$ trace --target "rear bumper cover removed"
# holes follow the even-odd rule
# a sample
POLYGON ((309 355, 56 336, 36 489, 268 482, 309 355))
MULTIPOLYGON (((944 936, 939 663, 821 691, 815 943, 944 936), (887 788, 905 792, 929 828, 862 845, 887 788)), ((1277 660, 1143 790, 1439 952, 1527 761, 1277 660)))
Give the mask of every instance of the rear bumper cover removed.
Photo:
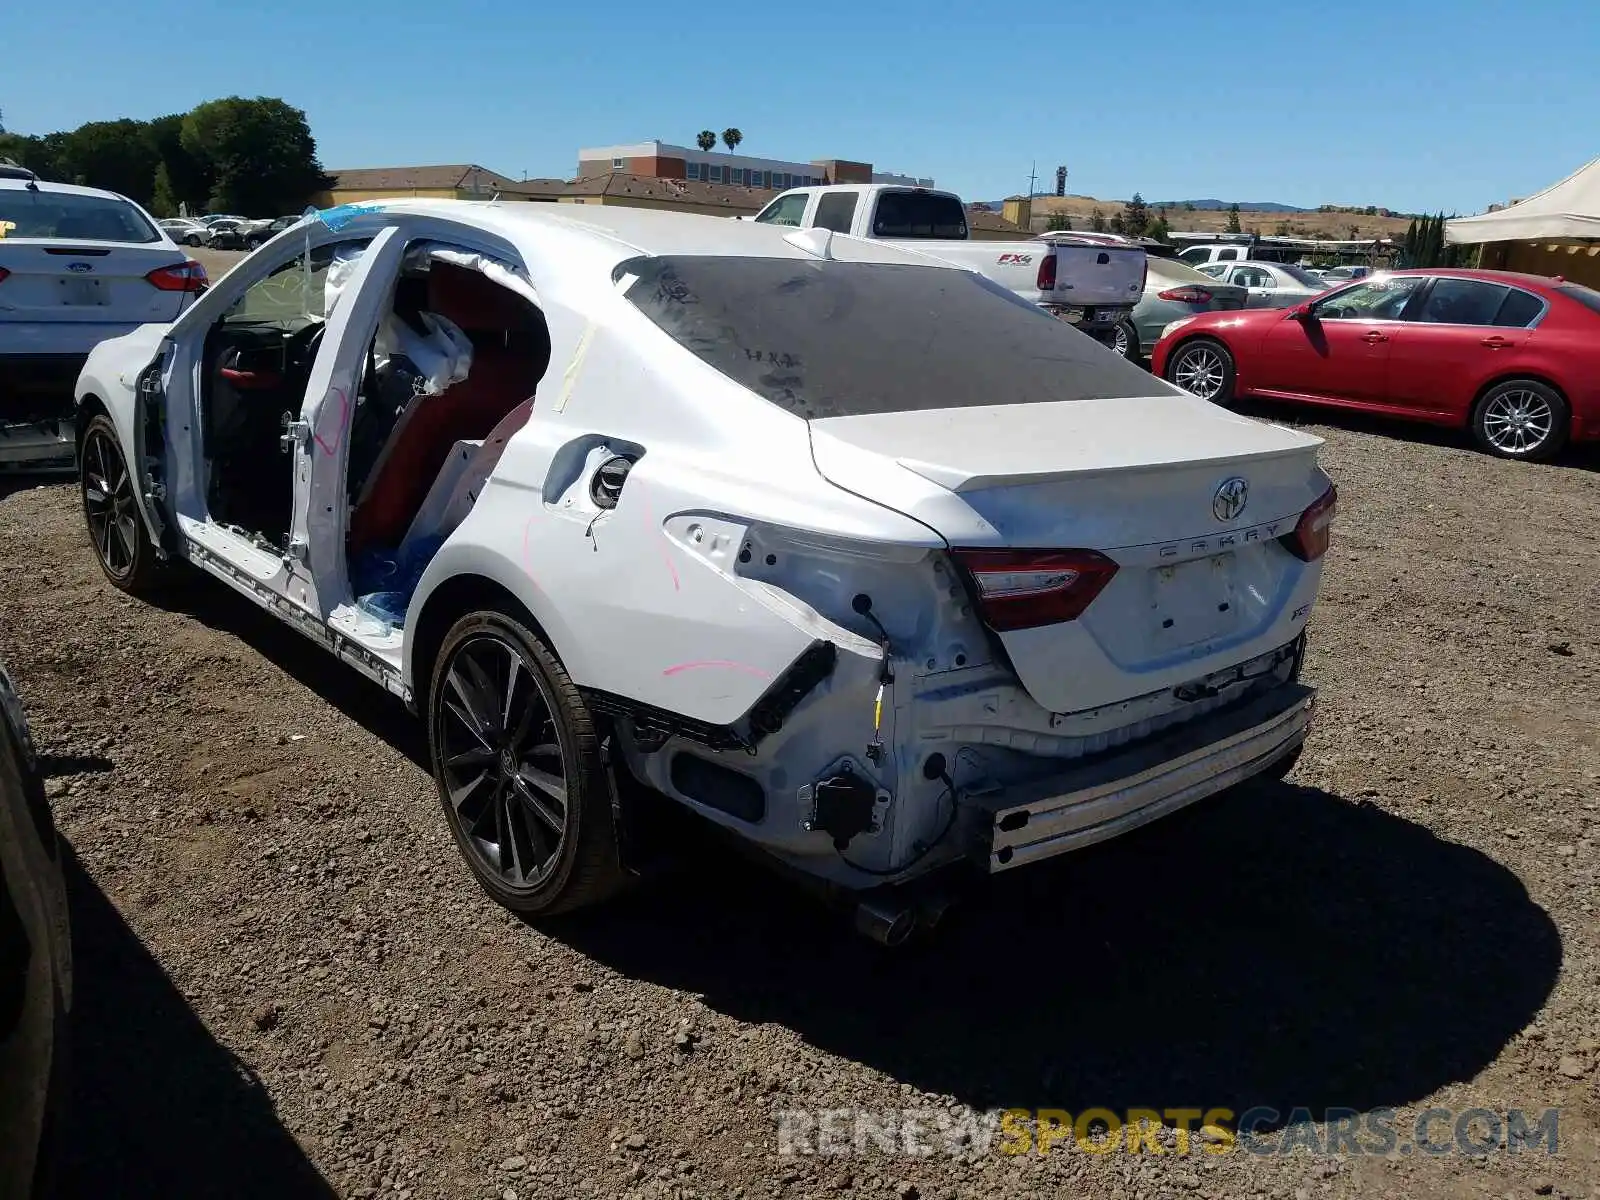
MULTIPOLYGON (((1118 836, 1244 781, 1296 750, 1306 737, 1316 703, 1316 688, 1287 682, 1264 695, 1108 757, 1074 776, 1074 789, 1059 793, 1060 778, 1033 785, 1035 795, 994 811, 987 859, 990 873, 1018 867, 1118 836)), ((1006 798, 1015 801, 1018 791, 1009 788, 1006 798)))

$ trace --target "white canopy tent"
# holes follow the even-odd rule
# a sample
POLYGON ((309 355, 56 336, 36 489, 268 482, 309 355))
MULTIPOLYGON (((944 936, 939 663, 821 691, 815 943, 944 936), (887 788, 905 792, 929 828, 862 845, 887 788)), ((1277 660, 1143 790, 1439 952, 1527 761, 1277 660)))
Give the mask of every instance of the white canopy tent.
POLYGON ((1469 244, 1548 239, 1600 239, 1600 158, 1596 158, 1563 180, 1538 193, 1504 209, 1479 215, 1448 220, 1445 226, 1446 243, 1469 244))

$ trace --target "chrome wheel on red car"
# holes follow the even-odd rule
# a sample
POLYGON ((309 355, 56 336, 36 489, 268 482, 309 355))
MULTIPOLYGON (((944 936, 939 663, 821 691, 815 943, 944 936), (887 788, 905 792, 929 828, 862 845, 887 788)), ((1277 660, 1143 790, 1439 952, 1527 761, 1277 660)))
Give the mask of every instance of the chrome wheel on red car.
POLYGON ((1484 394, 1473 413, 1472 430, 1481 447, 1490 453, 1501 457, 1538 460, 1552 457, 1562 448, 1567 438, 1568 412, 1565 400, 1552 388, 1535 380, 1510 380, 1497 385, 1484 394))
POLYGON ((1233 360, 1227 349, 1219 342, 1208 338, 1197 339, 1182 346, 1173 354, 1167 365, 1166 379, 1201 399, 1224 405, 1231 399, 1235 374, 1233 360))

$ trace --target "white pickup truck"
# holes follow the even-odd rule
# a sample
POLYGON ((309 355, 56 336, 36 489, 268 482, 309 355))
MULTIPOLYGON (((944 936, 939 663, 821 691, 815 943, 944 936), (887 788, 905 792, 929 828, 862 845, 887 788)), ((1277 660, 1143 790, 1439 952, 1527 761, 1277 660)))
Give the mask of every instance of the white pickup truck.
POLYGON ((757 222, 813 229, 902 244, 979 271, 989 279, 1109 344, 1118 323, 1128 318, 1144 292, 1146 253, 1138 246, 1091 245, 1072 241, 1069 234, 1048 240, 989 241, 971 239, 964 202, 954 193, 925 188, 878 184, 805 187, 784 191, 751 219, 757 222))

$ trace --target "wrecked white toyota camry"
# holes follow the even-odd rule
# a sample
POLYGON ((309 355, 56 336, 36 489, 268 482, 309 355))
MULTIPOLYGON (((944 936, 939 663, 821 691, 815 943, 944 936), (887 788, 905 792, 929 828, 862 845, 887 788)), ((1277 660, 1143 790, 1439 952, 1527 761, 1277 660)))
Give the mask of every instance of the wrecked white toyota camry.
POLYGON ((77 385, 82 502, 95 549, 112 584, 137 594, 187 562, 220 578, 409 703, 425 719, 441 804, 468 863, 492 898, 521 913, 549 914, 600 899, 624 877, 630 795, 672 798, 854 904, 866 931, 893 942, 914 926, 931 879, 1007 870, 1122 833, 1252 776, 1287 772, 1308 730, 1315 694, 1298 676, 1335 500, 1312 437, 1239 417, 1173 388, 973 273, 912 251, 837 235, 657 212, 527 204, 401 201, 332 209, 297 224, 240 264, 173 325, 149 325, 94 350, 77 385))

